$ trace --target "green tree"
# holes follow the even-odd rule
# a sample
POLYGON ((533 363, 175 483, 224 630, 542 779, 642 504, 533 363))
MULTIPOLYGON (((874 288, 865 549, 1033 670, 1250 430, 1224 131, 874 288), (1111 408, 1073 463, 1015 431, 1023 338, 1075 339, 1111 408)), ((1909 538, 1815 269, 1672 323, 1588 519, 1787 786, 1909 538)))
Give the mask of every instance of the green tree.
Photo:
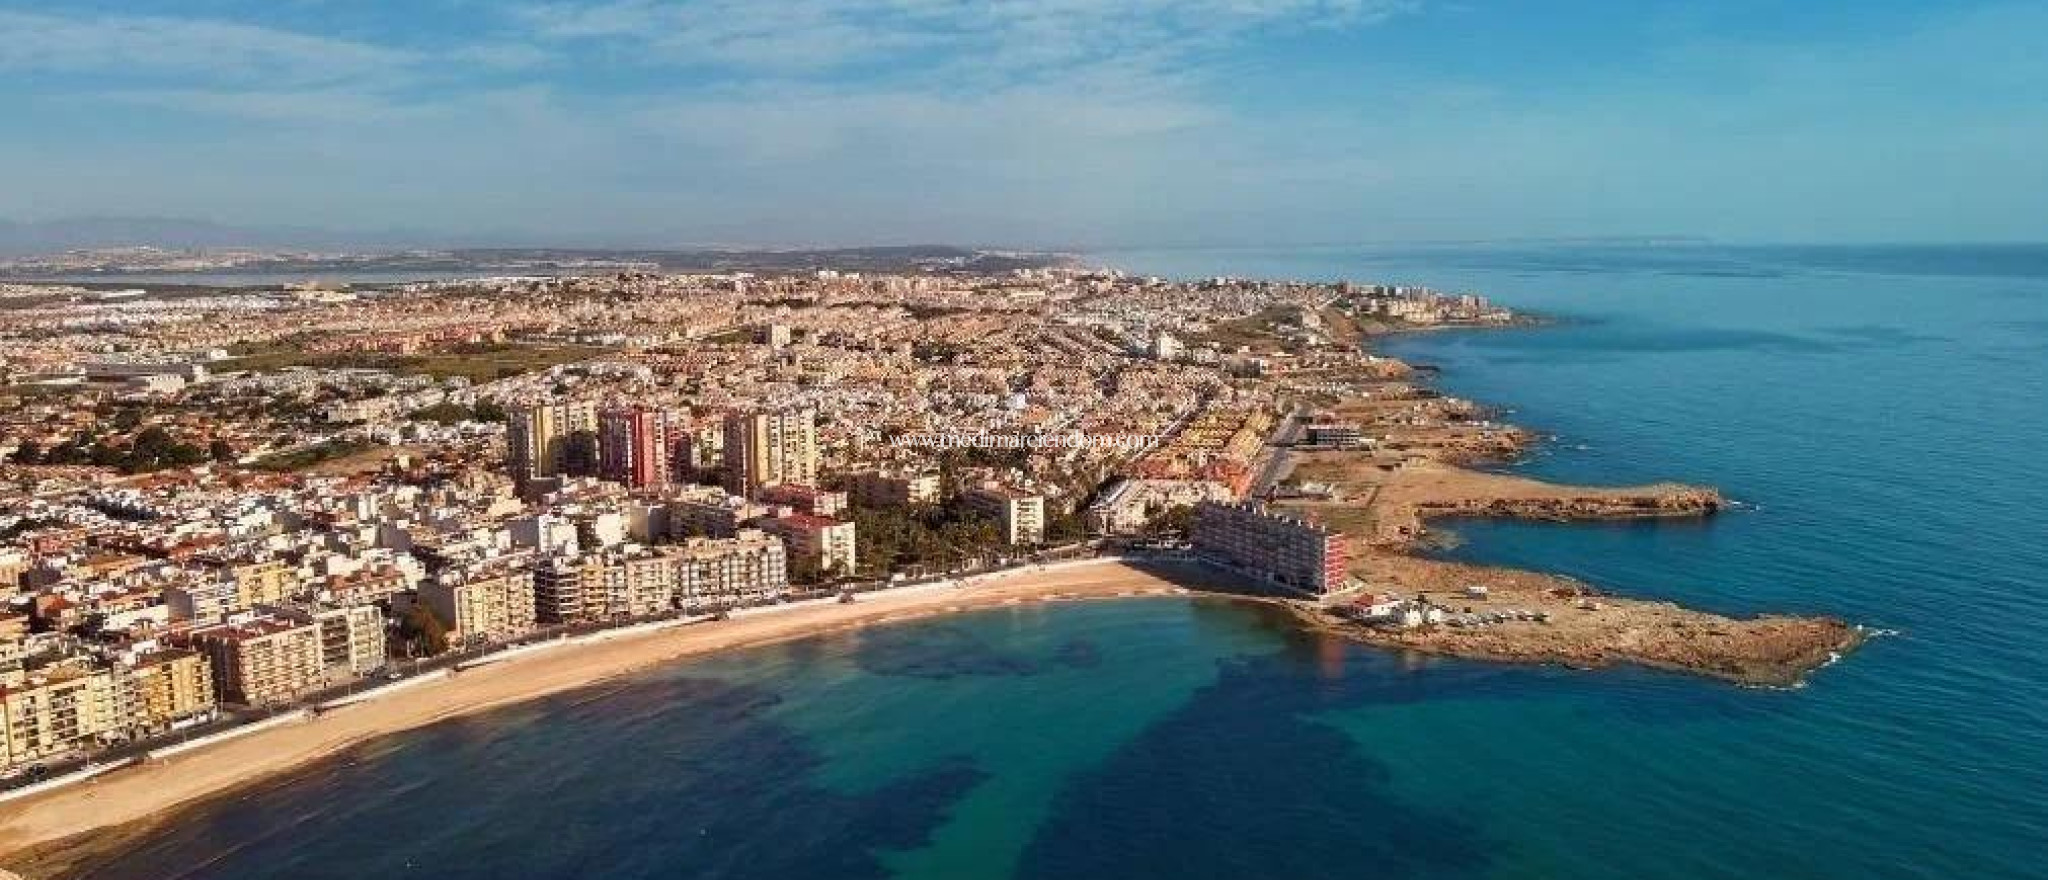
POLYGON ((792 558, 788 561, 788 574, 792 583, 806 586, 820 584, 824 579, 824 573, 817 558, 808 554, 792 558))
POLYGON ((198 464, 206 459, 205 452, 193 445, 180 442, 161 426, 152 426, 139 433, 126 450, 113 449, 99 443, 92 452, 94 463, 115 466, 128 473, 140 473, 172 467, 184 467, 198 464))
POLYGON ((1077 510, 1051 515, 1046 528, 1046 542, 1054 544, 1069 543, 1086 539, 1088 532, 1085 513, 1081 510, 1077 510))
POLYGON ((1192 522, 1193 508, 1188 505, 1177 505, 1163 511, 1149 520, 1144 527, 1144 534, 1151 537, 1176 536, 1185 535, 1192 522))
POLYGON ((893 508, 856 510, 851 514, 861 538, 858 571, 869 576, 878 576, 898 570, 956 566, 971 558, 989 556, 1005 547, 997 522, 956 503, 918 509, 893 508))
POLYGON ((431 421, 439 424, 450 425, 464 421, 472 417, 473 413, 470 409, 459 404, 445 401, 410 413, 410 418, 423 421, 431 421))
POLYGON ((407 606, 399 621, 399 637, 409 656, 434 656, 446 651, 448 647, 448 628, 425 604, 415 601, 407 606))

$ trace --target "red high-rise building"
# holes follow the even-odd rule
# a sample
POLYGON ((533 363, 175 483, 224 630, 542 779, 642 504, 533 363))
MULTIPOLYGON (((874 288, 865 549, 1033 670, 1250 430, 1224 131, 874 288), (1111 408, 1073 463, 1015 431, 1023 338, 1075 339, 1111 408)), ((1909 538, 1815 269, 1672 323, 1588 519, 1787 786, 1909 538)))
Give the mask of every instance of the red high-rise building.
POLYGON ((639 405, 607 407, 599 413, 599 472, 601 477, 638 488, 664 485, 670 482, 670 421, 666 411, 639 405))

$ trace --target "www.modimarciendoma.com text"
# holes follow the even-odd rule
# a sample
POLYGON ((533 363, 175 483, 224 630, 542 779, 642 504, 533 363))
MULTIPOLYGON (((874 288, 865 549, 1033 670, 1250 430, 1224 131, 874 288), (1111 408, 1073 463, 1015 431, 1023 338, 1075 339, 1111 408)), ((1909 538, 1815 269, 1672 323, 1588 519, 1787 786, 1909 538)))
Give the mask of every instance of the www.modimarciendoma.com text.
POLYGON ((891 444, 899 447, 981 449, 1019 449, 1042 450, 1071 449, 1108 449, 1137 450, 1155 445, 1161 438, 1157 435, 1101 435, 1074 433, 1037 435, 1031 434, 934 433, 900 435, 889 438, 891 444))

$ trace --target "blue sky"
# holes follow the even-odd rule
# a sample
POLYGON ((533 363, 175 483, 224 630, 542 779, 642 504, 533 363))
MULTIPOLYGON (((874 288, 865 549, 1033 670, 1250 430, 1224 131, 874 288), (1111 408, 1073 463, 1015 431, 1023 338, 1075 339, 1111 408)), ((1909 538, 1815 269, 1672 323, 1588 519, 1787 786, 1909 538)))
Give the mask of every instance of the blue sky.
POLYGON ((1324 0, 544 0, 0 2, 0 219, 35 221, 82 216, 185 216, 236 224, 425 230, 579 244, 944 242, 1068 247, 1309 243, 1668 234, 1750 241, 2042 240, 2048 182, 2048 6, 2039 3, 1775 2, 1324 0))

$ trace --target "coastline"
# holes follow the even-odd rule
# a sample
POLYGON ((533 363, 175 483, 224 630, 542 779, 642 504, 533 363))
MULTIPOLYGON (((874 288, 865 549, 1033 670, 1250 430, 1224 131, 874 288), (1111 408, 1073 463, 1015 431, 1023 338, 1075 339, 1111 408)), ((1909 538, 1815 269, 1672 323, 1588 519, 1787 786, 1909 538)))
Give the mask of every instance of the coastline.
POLYGON ((1870 636, 1865 630, 1834 619, 1765 614, 1746 618, 1731 618, 1690 609, 1668 601, 1617 597, 1560 575, 1415 558, 1380 558, 1374 563, 1408 569, 1398 574, 1406 585, 1429 584, 1448 592, 1453 584, 1483 580, 1495 589, 1489 600, 1470 602, 1480 611, 1489 606, 1544 610, 1553 616, 1553 623, 1502 622, 1483 629, 1436 627, 1407 630, 1364 627, 1318 607, 1289 603, 1295 618, 1304 628, 1384 649, 1490 662, 1563 666, 1574 669, 1597 669, 1628 665, 1719 680, 1740 686, 1780 689, 1800 688, 1810 674, 1858 647, 1870 636), (1558 597, 1546 595, 1553 590, 1569 591, 1558 597))
POLYGON ((61 876, 125 845, 186 808, 247 789, 375 739, 459 717, 590 686, 682 659, 877 626, 1033 602, 1154 597, 1194 597, 1204 582, 1221 582, 1223 577, 1193 563, 1133 564, 1106 558, 1058 569, 1024 570, 957 585, 870 594, 855 602, 766 608, 728 620, 636 633, 563 651, 542 651, 484 666, 314 716, 0 805, 0 879, 10 869, 27 878, 61 876))
MULTIPOLYGON (((1434 626, 1405 630, 1364 627, 1309 602, 1285 601, 1304 629, 1384 648, 1486 661, 1593 668, 1623 663, 1752 685, 1790 686, 1862 642, 1863 631, 1833 618, 1768 616, 1738 619, 1686 609, 1669 602, 1613 596, 1559 575, 1440 561, 1425 555, 1433 518, 1506 517, 1568 521, 1710 516, 1726 506, 1716 489, 1669 483, 1640 487, 1592 488, 1554 485, 1483 467, 1514 463, 1540 435, 1490 420, 1491 410, 1428 387, 1434 372, 1382 356, 1370 393, 1338 399, 1329 409, 1383 435, 1375 452, 1280 450, 1282 469, 1335 486, 1349 498, 1283 501, 1283 506, 1314 509, 1352 538, 1354 571, 1372 587, 1441 595, 1481 581, 1495 590, 1486 603, 1587 616, 1560 626, 1523 622, 1471 629, 1434 626)), ((233 796, 373 740, 458 717, 586 687, 689 657, 1026 602, 1201 595, 1204 581, 1231 583, 1232 578, 1191 563, 1141 567, 1106 558, 1055 570, 1012 570, 961 584, 868 594, 856 603, 754 608, 726 620, 627 634, 561 651, 536 651, 359 703, 0 805, 0 863, 30 877, 64 876, 128 846, 196 804, 233 796)), ((1493 328, 1431 327, 1416 330, 1523 329, 1518 322, 1493 328)), ((1362 333, 1358 343, 1399 331, 1362 333)), ((1275 602, 1224 594, 1223 600, 1275 602)))
MULTIPOLYGON (((1565 576, 1498 566, 1449 562, 1428 555, 1442 540, 1428 525, 1438 519, 1501 518, 1556 522, 1704 519, 1729 507, 1715 488, 1667 482, 1641 486, 1589 487, 1546 483, 1511 471, 1543 434, 1493 420, 1494 409, 1440 392, 1426 380, 1438 374, 1382 354, 1361 388, 1334 400, 1325 410, 1378 438, 1364 450, 1282 450, 1281 473, 1328 488, 1327 496, 1278 502, 1344 533, 1351 543, 1351 573, 1366 585, 1361 594, 1423 598, 1457 622, 1404 628, 1359 623, 1346 615, 1342 604, 1363 595, 1356 593, 1291 607, 1308 628, 1384 648, 1499 662, 1553 664, 1592 669, 1624 663, 1714 678, 1748 686, 1792 687, 1863 643, 1866 632, 1835 617, 1762 614, 1741 619, 1687 608, 1668 601, 1617 595, 1565 576)), ((1371 341, 1410 330, 1383 328, 1357 333, 1344 341, 1371 351, 1371 341)), ((1503 326, 1414 327, 1414 331, 1521 329, 1517 322, 1503 326)))

